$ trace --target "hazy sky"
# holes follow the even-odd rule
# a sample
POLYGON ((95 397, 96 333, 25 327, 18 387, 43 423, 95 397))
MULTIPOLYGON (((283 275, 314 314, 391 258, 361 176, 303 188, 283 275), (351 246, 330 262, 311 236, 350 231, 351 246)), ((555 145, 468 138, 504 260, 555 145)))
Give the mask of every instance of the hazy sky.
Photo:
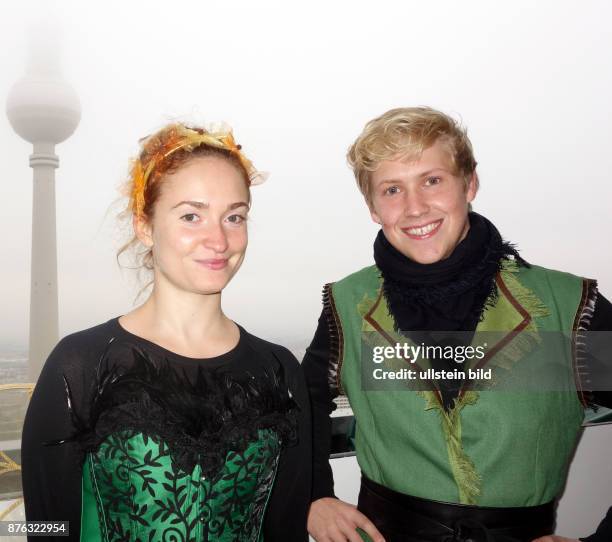
MULTIPOLYGON (((173 119, 227 121, 256 166, 271 173, 268 183, 254 188, 248 259, 224 296, 226 312, 254 333, 283 342, 308 341, 316 325, 322 285, 370 263, 375 229, 345 161, 345 152, 366 121, 390 108, 405 105, 432 105, 463 119, 474 144, 482 185, 474 208, 493 220, 506 238, 517 243, 527 260, 599 279, 602 291, 612 298, 612 150, 611 5, 607 2, 522 1, 502 2, 475 1, 261 2, 81 2, 2 2, 0 9, 0 97, 24 74, 29 28, 42 16, 59 38, 62 70, 82 100, 82 120, 73 137, 56 148, 62 165, 57 171, 58 251, 61 335, 93 325, 130 310, 136 291, 132 273, 118 270, 114 255, 122 236, 111 207, 138 139, 173 119)), ((17 137, 3 115, 0 121, 0 199, 4 204, 1 214, 0 346, 26 345, 28 325, 32 173, 27 164, 31 146, 17 137)))

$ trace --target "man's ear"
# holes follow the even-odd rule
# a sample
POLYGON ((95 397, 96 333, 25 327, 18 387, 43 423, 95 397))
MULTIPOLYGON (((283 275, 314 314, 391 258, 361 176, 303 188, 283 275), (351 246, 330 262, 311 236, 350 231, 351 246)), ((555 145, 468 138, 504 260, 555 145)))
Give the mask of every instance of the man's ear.
POLYGON ((368 206, 372 220, 376 223, 382 226, 382 222, 379 216, 371 204, 372 203, 368 203, 368 206))
POLYGON ((469 204, 475 199, 477 192, 479 188, 479 179, 475 170, 470 176, 467 185, 466 198, 469 204))
POLYGON ((136 214, 133 218, 133 226, 136 236, 142 244, 149 248, 153 247, 152 232, 150 222, 143 216, 136 216, 136 214))

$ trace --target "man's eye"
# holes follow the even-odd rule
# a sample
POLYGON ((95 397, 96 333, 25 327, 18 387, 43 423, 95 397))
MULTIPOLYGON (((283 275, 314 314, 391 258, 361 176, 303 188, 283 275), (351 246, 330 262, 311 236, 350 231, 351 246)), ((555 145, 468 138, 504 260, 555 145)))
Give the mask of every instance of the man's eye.
POLYGON ((227 218, 228 221, 234 224, 239 224, 245 221, 245 217, 241 215, 235 214, 236 215, 231 215, 228 217, 227 218))
POLYGON ((436 185, 440 183, 441 182, 441 178, 439 177, 429 177, 428 179, 427 177, 426 184, 429 186, 436 185))
POLYGON ((181 220, 185 221, 186 222, 195 222, 199 220, 199 216, 198 215, 193 213, 191 213, 181 216, 181 220))
POLYGON ((386 188, 384 192, 385 194, 394 195, 392 194, 397 194, 400 190, 398 186, 391 186, 387 188, 386 188))

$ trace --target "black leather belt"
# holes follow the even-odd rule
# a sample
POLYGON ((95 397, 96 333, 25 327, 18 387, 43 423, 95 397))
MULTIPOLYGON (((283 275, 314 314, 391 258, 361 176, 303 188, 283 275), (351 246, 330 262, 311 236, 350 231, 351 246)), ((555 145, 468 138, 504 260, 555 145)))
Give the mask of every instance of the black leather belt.
POLYGON ((554 533, 556 500, 539 506, 503 508, 499 507, 482 507, 448 503, 423 499, 394 491, 370 480, 363 475, 357 508, 373 522, 388 542, 530 542, 535 538, 554 533))

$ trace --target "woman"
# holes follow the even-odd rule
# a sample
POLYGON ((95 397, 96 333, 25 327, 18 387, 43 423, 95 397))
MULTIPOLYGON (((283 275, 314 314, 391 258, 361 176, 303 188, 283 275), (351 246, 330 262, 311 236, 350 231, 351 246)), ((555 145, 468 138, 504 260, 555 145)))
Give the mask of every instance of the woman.
MULTIPOLYGON (((527 264, 487 218, 468 211, 478 189, 476 164, 466 132, 445 114, 428 108, 395 108, 367 124, 347 155, 373 220, 382 227, 374 243, 375 264, 325 287, 323 315, 303 363, 313 403, 314 453, 313 498, 308 521, 309 532, 320 542, 359 541, 358 527, 377 542, 492 541, 506 542, 563 541, 567 539, 553 535, 556 499, 561 491, 587 404, 612 405, 609 394, 589 387, 605 369, 610 375, 611 348, 606 344, 594 359, 580 349, 587 330, 612 330, 612 304, 598 293, 595 281, 527 264), (329 418, 334 396, 346 393, 356 418, 355 448, 362 475, 358 509, 334 498, 333 480, 328 461, 330 441, 329 418), (393 349, 395 345, 419 346, 435 355, 429 358, 419 354, 375 364, 369 347, 393 349), (463 353, 478 346, 485 355, 470 368, 495 371, 492 383, 465 378, 463 353), (404 377, 406 367, 423 380, 375 380, 382 374, 404 377), (451 352, 451 356, 435 356, 436 352, 451 352), (438 380, 433 374, 451 375, 438 380)), ((612 517, 607 518, 589 542, 611 540, 612 517)))
POLYGON ((284 348, 255 337, 227 317, 221 309, 221 292, 241 266, 247 245, 247 216, 250 206, 250 187, 259 175, 229 132, 210 132, 173 123, 145 140, 131 170, 129 207, 135 234, 133 242, 143 247, 143 265, 153 271, 152 291, 145 303, 128 314, 62 339, 47 360, 35 389, 24 423, 22 450, 23 484, 27 520, 69 520, 71 540, 221 541, 306 540, 305 522, 310 489, 310 409, 301 370, 295 358, 284 348))

